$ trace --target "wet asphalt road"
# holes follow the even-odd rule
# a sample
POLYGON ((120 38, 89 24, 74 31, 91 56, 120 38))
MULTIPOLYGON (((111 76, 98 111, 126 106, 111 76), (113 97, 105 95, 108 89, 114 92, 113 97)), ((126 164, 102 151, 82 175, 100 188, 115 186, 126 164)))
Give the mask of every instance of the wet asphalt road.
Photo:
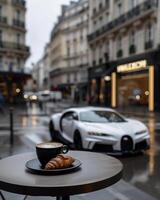
POLYGON ((160 199, 160 130, 158 130, 157 126, 159 124, 158 119, 153 118, 149 119, 142 118, 140 120, 145 122, 149 129, 151 138, 150 137, 151 146, 150 150, 149 150, 142 154, 135 155, 131 155, 119 157, 119 158, 122 162, 124 165, 124 177, 123 175, 124 180, 134 185, 145 192, 150 194, 158 199, 160 199))
MULTIPOLYGON (((148 127, 150 132, 151 140, 151 146, 150 150, 149 150, 144 153, 134 155, 116 156, 116 158, 120 159, 124 166, 124 172, 123 179, 130 184, 135 186, 146 193, 160 200, 160 126, 159 128, 160 121, 160 117, 150 117, 144 116, 136 117, 131 114, 130 113, 130 117, 138 119, 144 122, 148 127)), ((32 109, 29 110, 28 115, 20 115, 20 116, 16 124, 18 128, 16 128, 16 134, 21 136, 22 140, 26 143, 29 148, 34 150, 35 143, 37 143, 50 140, 47 123, 48 125, 49 118, 41 113, 37 113, 37 107, 33 105, 32 109)))

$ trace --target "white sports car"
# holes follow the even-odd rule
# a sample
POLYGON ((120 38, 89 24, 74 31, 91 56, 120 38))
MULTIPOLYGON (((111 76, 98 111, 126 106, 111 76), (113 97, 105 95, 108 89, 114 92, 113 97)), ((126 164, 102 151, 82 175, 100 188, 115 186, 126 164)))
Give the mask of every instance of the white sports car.
POLYGON ((106 108, 88 107, 82 108, 74 108, 68 109, 63 112, 52 115, 49 125, 50 133, 53 140, 62 138, 71 143, 74 143, 75 147, 79 149, 102 150, 106 152, 120 152, 124 153, 127 152, 140 151, 148 149, 150 145, 150 138, 148 130, 146 126, 141 122, 134 119, 125 118, 117 112, 111 109, 106 108))

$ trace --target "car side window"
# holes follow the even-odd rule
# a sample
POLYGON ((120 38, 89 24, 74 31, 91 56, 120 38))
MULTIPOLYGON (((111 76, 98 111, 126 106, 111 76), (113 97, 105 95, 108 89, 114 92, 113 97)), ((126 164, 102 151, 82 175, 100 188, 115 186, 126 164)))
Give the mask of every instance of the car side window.
POLYGON ((67 112, 69 113, 65 113, 62 118, 62 120, 66 120, 69 121, 73 120, 73 112, 67 112))
POLYGON ((75 112, 72 113, 73 120, 79 121, 78 120, 78 114, 75 112))

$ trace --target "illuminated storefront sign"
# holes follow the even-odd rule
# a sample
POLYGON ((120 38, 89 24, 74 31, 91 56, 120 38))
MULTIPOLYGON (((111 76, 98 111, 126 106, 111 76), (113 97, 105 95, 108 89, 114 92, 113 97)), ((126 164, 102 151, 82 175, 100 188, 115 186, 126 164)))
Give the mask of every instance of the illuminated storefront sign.
POLYGON ((120 73, 134 71, 142 70, 147 68, 147 61, 146 60, 143 60, 139 61, 131 63, 121 65, 117 66, 117 72, 120 73))
POLYGON ((112 74, 112 98, 111 103, 112 101, 112 106, 114 109, 117 105, 116 96, 118 95, 116 94, 117 88, 117 79, 116 81, 117 77, 116 79, 116 74, 114 71, 112 74))
POLYGON ((149 111, 154 111, 154 66, 150 66, 149 69, 149 111))

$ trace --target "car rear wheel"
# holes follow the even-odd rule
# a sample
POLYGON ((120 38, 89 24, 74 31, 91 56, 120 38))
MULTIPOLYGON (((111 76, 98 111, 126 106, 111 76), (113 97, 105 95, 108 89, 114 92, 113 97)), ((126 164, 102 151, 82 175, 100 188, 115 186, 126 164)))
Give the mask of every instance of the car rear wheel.
POLYGON ((80 134, 79 131, 76 131, 74 135, 74 144, 76 149, 78 150, 82 150, 83 148, 82 139, 80 134))
POLYGON ((58 138, 58 132, 55 130, 54 125, 52 121, 50 121, 49 125, 49 129, 50 135, 52 140, 57 140, 58 138))

